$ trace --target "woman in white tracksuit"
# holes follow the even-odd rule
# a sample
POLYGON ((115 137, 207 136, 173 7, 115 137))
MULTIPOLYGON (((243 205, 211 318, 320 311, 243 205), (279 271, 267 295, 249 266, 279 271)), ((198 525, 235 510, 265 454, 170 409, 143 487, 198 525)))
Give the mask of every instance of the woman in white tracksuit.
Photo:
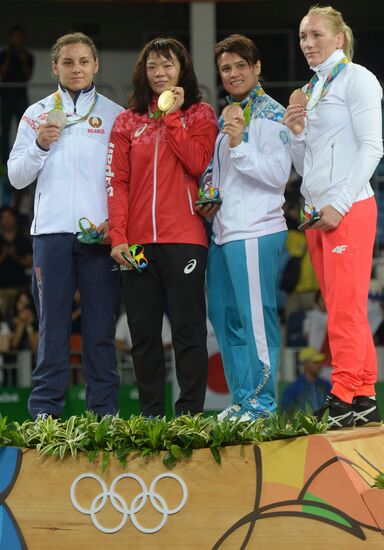
POLYGON ((374 75, 364 67, 353 63, 353 33, 343 20, 341 13, 330 7, 312 7, 300 23, 300 45, 310 67, 316 73, 303 89, 308 100, 306 107, 292 101, 286 112, 285 123, 291 130, 292 155, 295 168, 303 177, 301 191, 305 199, 307 218, 317 212, 321 218, 306 231, 308 248, 328 313, 328 335, 332 360, 332 389, 324 407, 316 412, 319 419, 328 411, 328 427, 334 429, 380 423, 380 416, 375 399, 375 386, 377 371, 376 353, 367 317, 367 302, 377 218, 377 208, 370 180, 382 155, 382 118, 381 109, 382 89, 374 75))
POLYGON ((110 248, 104 244, 108 238, 107 209, 107 192, 105 182, 105 168, 110 133, 114 120, 122 108, 96 92, 93 79, 98 70, 98 58, 96 49, 91 39, 82 33, 71 33, 58 39, 52 49, 52 72, 60 79, 57 91, 29 107, 22 118, 8 164, 9 179, 15 188, 22 189, 37 180, 33 220, 31 230, 33 241, 33 267, 32 288, 39 319, 39 342, 36 367, 32 374, 33 388, 29 401, 29 410, 33 418, 49 415, 60 417, 64 408, 64 394, 70 375, 69 359, 72 304, 76 287, 80 290, 82 314, 82 364, 87 385, 86 394, 86 407, 101 415, 117 413, 119 380, 116 368, 114 340, 115 326, 114 312, 119 284, 119 268, 109 256, 110 248), (79 221, 83 217, 89 218, 105 236, 103 244, 86 244, 78 241, 79 221))
MULTIPOLYGON (((285 185, 289 177, 291 162, 288 132, 282 123, 284 109, 263 91, 259 83, 261 66, 259 52, 253 41, 241 35, 232 35, 215 46, 215 59, 225 90, 230 94, 227 99, 230 104, 238 104, 243 111, 242 115, 226 121, 221 117, 213 162, 212 184, 219 189, 222 202, 213 219, 213 240, 209 250, 207 274, 207 284, 209 316, 215 331, 223 361, 226 378, 231 393, 232 405, 218 416, 219 420, 227 418, 251 421, 260 416, 266 416, 276 410, 275 387, 280 348, 280 334, 276 305, 278 259, 286 241, 287 229, 282 209, 285 185)), ((209 214, 211 206, 197 207, 203 214, 209 214)))

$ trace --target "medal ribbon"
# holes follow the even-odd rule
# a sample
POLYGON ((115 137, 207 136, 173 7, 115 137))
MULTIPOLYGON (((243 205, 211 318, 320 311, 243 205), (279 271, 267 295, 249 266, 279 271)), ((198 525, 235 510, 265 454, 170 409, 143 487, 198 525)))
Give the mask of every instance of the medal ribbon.
MULTIPOLYGON (((98 99, 98 95, 96 92, 95 97, 95 98, 90 108, 86 114, 80 118, 74 121, 68 122, 64 128, 66 128, 72 126, 81 122, 84 120, 86 120, 93 110, 95 106, 98 99)), ((62 99, 59 91, 57 90, 54 94, 54 102, 55 110, 63 111, 63 108, 62 99)))
MULTIPOLYGON (((350 62, 348 58, 344 57, 341 61, 334 66, 328 75, 324 83, 319 97, 316 102, 312 107, 306 110, 312 110, 323 97, 327 94, 329 87, 331 83, 336 77, 346 66, 350 62)), ((319 78, 316 72, 315 75, 312 77, 307 86, 306 93, 308 100, 309 100, 313 92, 315 86, 319 79, 319 78)))
MULTIPOLYGON (((248 128, 250 121, 252 117, 252 113, 255 111, 257 102, 255 101, 257 97, 265 94, 264 90, 259 83, 256 86, 244 100, 240 102, 235 101, 231 96, 226 96, 226 101, 230 104, 236 105, 240 106, 243 111, 245 124, 243 134, 243 141, 248 142, 248 128)), ((220 115, 219 122, 219 129, 222 130, 224 123, 223 119, 220 115)))
POLYGON ((154 112, 153 112, 149 110, 148 114, 149 118, 153 118, 157 120, 165 113, 159 109, 161 108, 156 108, 158 109, 154 112))

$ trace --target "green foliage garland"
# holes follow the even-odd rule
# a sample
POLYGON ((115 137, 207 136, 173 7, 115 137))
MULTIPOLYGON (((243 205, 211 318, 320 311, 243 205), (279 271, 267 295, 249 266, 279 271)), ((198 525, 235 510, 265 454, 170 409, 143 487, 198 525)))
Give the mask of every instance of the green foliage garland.
POLYGON ((133 416, 126 420, 119 417, 106 416, 99 421, 96 415, 88 412, 81 416, 73 416, 67 420, 53 419, 49 416, 46 420, 7 423, 7 418, 0 418, 0 446, 10 445, 25 448, 35 448, 40 456, 57 456, 61 459, 69 455, 75 458, 79 452, 85 453, 91 463, 101 452, 103 469, 108 465, 111 452, 125 468, 129 454, 135 453, 143 457, 158 455, 160 451, 166 451, 163 460, 164 466, 171 467, 179 460, 190 457, 194 449, 209 448, 217 463, 221 462, 220 451, 224 446, 250 444, 279 439, 326 432, 326 421, 319 422, 312 416, 299 412, 289 421, 284 416, 274 415, 251 422, 228 421, 218 422, 216 417, 205 417, 201 414, 194 416, 184 415, 168 421, 164 418, 146 418, 142 416, 133 416))
MULTIPOLYGON (((122 467, 126 467, 129 455, 138 454, 144 457, 157 455, 162 451, 166 451, 163 460, 164 465, 170 468, 183 458, 190 458, 194 449, 209 448, 215 461, 220 465, 221 461, 220 450, 226 446, 252 444, 279 439, 292 438, 306 435, 326 433, 327 425, 326 414, 320 422, 309 411, 305 413, 300 411, 291 419, 276 414, 250 422, 217 421, 216 416, 205 417, 201 414, 194 416, 184 415, 168 421, 164 418, 146 418, 142 416, 131 416, 127 421, 119 417, 106 416, 100 420, 93 413, 87 412, 82 416, 72 416, 67 420, 53 419, 49 417, 45 420, 7 423, 7 418, 0 416, 0 446, 11 446, 36 449, 40 456, 58 456, 61 460, 70 455, 74 458, 80 453, 85 453, 91 463, 101 454, 103 471, 108 466, 111 453, 117 457, 122 467)), ((384 490, 384 472, 380 472, 373 486, 384 490)))

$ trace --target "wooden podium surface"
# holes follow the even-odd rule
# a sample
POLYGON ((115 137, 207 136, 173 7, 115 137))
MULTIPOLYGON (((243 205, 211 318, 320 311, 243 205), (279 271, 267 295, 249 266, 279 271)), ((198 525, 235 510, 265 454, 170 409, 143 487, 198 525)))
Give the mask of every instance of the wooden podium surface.
POLYGON ((384 427, 348 430, 244 446, 227 447, 221 451, 222 461, 220 466, 213 460, 209 448, 195 451, 190 459, 180 461, 171 471, 165 468, 160 457, 147 459, 131 455, 125 470, 114 458, 103 473, 100 461, 90 464, 84 456, 74 459, 39 458, 34 450, 19 451, 7 446, 0 451, 0 550, 17 550, 24 547, 31 550, 120 549, 240 549, 325 549, 329 550, 384 549, 384 490, 370 488, 379 472, 384 470, 384 427), (9 468, 7 485, 1 476, 9 468), (10 539, 11 525, 15 528, 14 539, 10 539), (15 462, 13 478, 11 472, 11 461, 15 462))

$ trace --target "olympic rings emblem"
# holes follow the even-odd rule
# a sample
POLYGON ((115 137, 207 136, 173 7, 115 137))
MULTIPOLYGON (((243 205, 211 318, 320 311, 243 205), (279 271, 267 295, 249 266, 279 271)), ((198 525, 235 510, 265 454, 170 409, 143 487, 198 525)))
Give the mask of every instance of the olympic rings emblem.
POLYGON ((104 480, 95 474, 91 473, 80 474, 73 482, 70 491, 70 495, 73 506, 80 512, 90 516, 95 527, 101 531, 108 534, 115 533, 121 529, 130 517, 135 527, 141 532, 150 534, 155 533, 161 529, 167 521, 168 515, 173 515, 180 511, 185 505, 188 495, 187 487, 183 479, 175 473, 166 473, 160 474, 154 478, 148 490, 146 485, 142 478, 135 474, 131 473, 122 474, 116 477, 111 484, 109 490, 104 480), (174 508, 169 509, 165 500, 155 489, 158 481, 163 478, 172 478, 179 482, 182 489, 183 495, 179 505, 174 508), (99 482, 102 490, 99 494, 95 496, 89 508, 82 507, 78 502, 76 496, 76 488, 79 482, 85 478, 89 478, 94 479, 99 482), (162 514, 162 518, 158 525, 152 528, 147 528, 141 525, 135 516, 146 504, 148 497, 154 509, 162 514), (101 511, 107 502, 109 496, 111 503, 116 510, 124 516, 116 527, 108 528, 101 525, 97 518, 97 513, 101 511), (128 506, 124 498, 119 494, 115 490, 117 483, 124 478, 134 479, 138 482, 141 488, 141 492, 132 500, 131 506, 128 506))

